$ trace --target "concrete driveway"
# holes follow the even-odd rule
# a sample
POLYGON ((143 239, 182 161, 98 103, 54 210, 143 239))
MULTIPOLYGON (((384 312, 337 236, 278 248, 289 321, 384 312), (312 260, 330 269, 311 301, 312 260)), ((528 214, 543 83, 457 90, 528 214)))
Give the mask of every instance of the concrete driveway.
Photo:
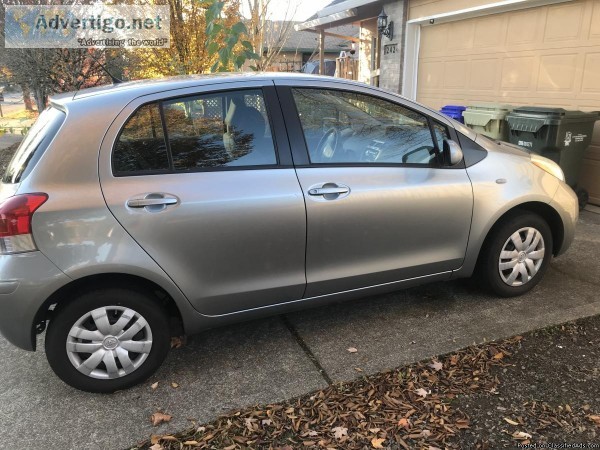
POLYGON ((167 434, 209 420, 231 409, 294 397, 326 386, 328 382, 342 381, 455 350, 474 343, 506 337, 534 329, 600 313, 600 262, 600 215, 584 211, 579 224, 577 239, 571 250, 553 263, 545 279, 532 293, 519 298, 501 299, 488 296, 464 281, 436 284, 371 298, 210 331, 193 337, 186 346, 172 352, 160 371, 146 385, 111 395, 91 395, 69 388, 55 377, 46 363, 43 351, 28 353, 15 349, 0 337, 0 448, 125 449, 154 434, 167 434), (150 425, 149 416, 159 409, 174 416, 170 423, 154 428, 150 425), (154 392, 149 386, 157 380, 160 386, 154 392), (348 353, 347 347, 357 347, 358 353, 348 353), (170 387, 174 381, 179 388, 170 387))

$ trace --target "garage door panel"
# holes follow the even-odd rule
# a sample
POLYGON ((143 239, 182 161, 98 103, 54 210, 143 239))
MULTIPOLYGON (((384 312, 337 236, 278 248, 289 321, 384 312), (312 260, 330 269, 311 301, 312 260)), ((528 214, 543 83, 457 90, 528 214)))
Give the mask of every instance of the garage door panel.
POLYGON ((469 88, 475 90, 483 90, 490 91, 496 89, 496 75, 501 62, 496 59, 472 59, 470 66, 470 74, 469 78, 470 82, 469 88))
POLYGON ((467 82, 467 71, 469 67, 468 60, 456 60, 452 61, 447 61, 445 64, 445 68, 444 73, 445 75, 443 79, 445 88, 454 89, 465 89, 467 82))
POLYGON ((582 91, 587 92, 591 92, 600 93, 600 52, 596 53, 590 53, 586 55, 584 67, 584 72, 582 86, 582 91))
POLYGON ((450 24, 447 39, 448 37, 446 48, 449 50, 454 50, 469 49, 473 48, 475 22, 471 21, 458 21, 450 24))
POLYGON ((579 39, 581 34, 582 22, 585 6, 585 2, 575 2, 562 5, 553 6, 548 8, 544 37, 544 41, 549 42, 579 39))
POLYGON ((564 91, 573 92, 575 83, 575 77, 577 73, 577 65, 578 53, 570 54, 540 56, 540 64, 537 87, 539 91, 553 92, 560 91, 564 91))
POLYGON ((528 57, 504 58, 502 68, 501 88, 507 90, 529 90, 531 87, 532 72, 533 72, 535 57, 532 56, 528 57))
POLYGON ((480 20, 475 22, 474 36, 474 40, 473 44, 474 48, 486 48, 503 45, 506 39, 507 23, 505 16, 499 15, 501 16, 491 16, 483 18, 480 20))
POLYGON ((590 29, 589 36, 590 39, 600 39, 600 0, 594 0, 592 8, 592 16, 590 29))
POLYGON ((536 41, 539 20, 537 11, 532 10, 527 10, 508 14, 508 30, 506 38, 506 45, 518 45, 532 43, 536 41))

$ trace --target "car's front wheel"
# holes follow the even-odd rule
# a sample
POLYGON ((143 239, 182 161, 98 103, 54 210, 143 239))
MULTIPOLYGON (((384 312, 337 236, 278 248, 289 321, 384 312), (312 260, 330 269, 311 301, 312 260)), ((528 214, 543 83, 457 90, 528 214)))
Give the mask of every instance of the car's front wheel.
POLYGON ((80 390, 105 393, 128 388, 143 381, 153 374, 162 363, 168 352, 170 344, 169 322, 167 313, 152 294, 121 288, 106 288, 91 291, 80 295, 62 307, 59 305, 49 325, 45 341, 46 356, 52 369, 64 382, 80 390))
POLYGON ((486 287, 498 295, 508 297, 520 295, 529 291, 540 281, 548 266, 552 255, 552 233, 546 221, 541 217, 533 213, 523 212, 504 219, 492 232, 484 248, 481 260, 480 275, 486 287))

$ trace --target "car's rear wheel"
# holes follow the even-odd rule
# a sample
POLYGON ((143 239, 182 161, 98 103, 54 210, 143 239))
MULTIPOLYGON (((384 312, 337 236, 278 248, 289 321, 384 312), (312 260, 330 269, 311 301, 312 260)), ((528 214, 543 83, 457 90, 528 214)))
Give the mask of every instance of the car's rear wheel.
POLYGON ((549 264, 552 254, 552 234, 550 228, 544 219, 533 213, 524 212, 519 214, 515 214, 503 220, 492 232, 483 250, 479 274, 485 286, 497 295, 508 297, 520 295, 529 291, 539 283, 549 264))
POLYGON ((49 325, 45 342, 46 354, 50 365, 56 374, 66 383, 80 390, 106 393, 128 388, 143 381, 153 374, 161 365, 169 350, 170 340, 168 315, 151 293, 119 288, 107 288, 92 291, 82 294, 62 307, 58 307, 49 325))

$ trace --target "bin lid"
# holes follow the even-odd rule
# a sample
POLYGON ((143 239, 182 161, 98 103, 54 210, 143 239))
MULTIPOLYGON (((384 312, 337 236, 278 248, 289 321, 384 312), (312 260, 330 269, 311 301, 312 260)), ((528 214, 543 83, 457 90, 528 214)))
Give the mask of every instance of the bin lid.
POLYGON ((482 102, 477 102, 467 106, 467 110, 472 110, 480 112, 507 112, 511 111, 516 108, 511 105, 506 104, 502 104, 482 102))
POLYGON ((452 111, 450 110, 458 111, 462 111, 466 110, 466 106, 456 105, 446 105, 441 108, 441 111, 452 111))
POLYGON ((542 107, 530 106, 526 106, 513 109, 513 113, 518 114, 523 114, 541 116, 546 116, 547 118, 556 119, 566 118, 571 119, 575 118, 588 119, 598 119, 598 113, 592 112, 586 112, 574 110, 567 110, 563 108, 542 107))

